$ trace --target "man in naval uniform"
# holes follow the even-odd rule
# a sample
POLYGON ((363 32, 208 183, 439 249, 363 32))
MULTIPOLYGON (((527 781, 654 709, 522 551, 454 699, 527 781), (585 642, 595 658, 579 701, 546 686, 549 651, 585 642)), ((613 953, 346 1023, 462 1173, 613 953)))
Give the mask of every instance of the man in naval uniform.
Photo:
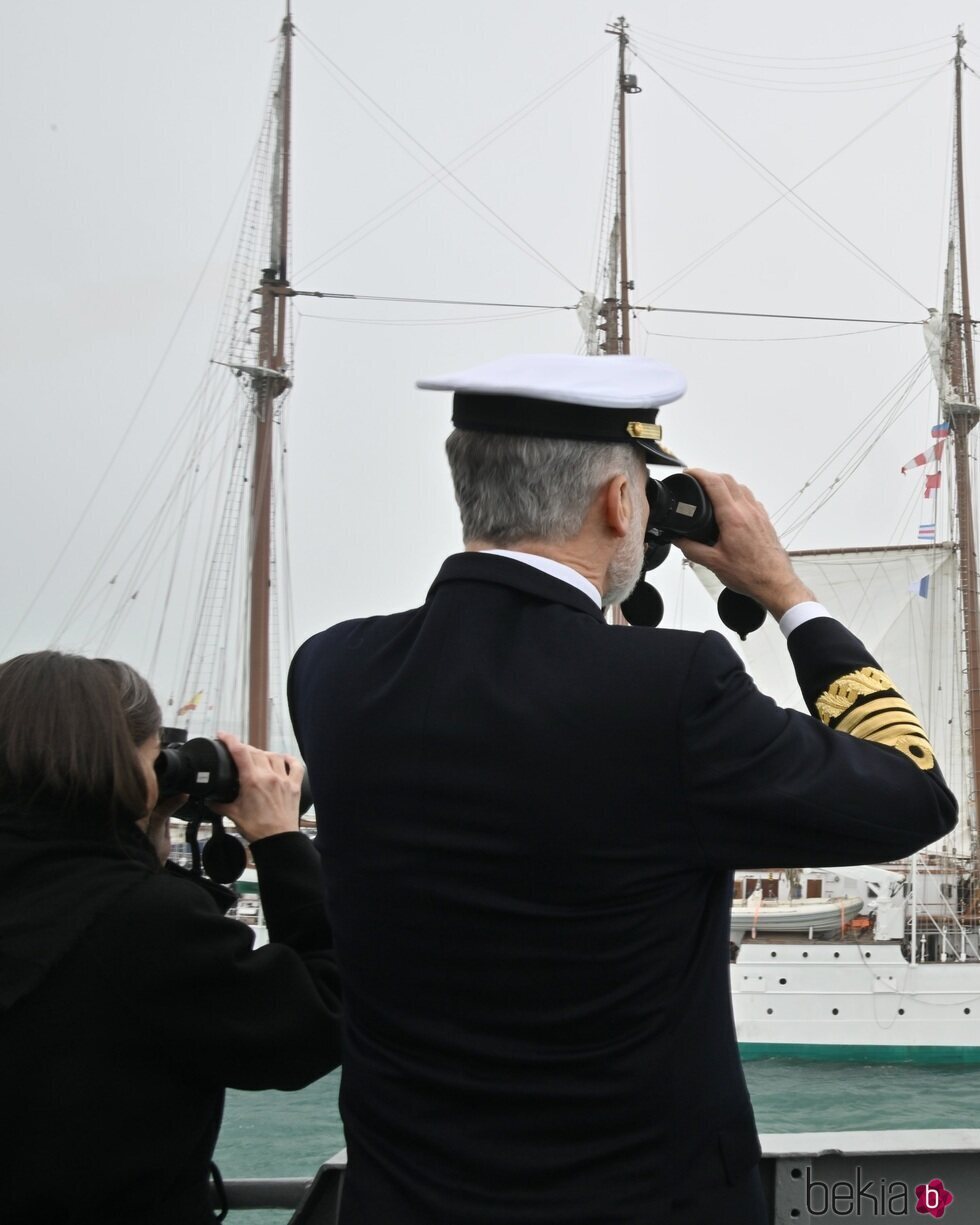
POLYGON ((738 866, 876 862, 908 854, 950 831, 957 814, 920 723, 863 645, 821 607, 798 579, 759 502, 733 479, 698 471, 721 531, 715 547, 685 543, 682 550, 780 620, 810 715, 782 709, 758 692, 722 635, 608 625, 602 610, 627 596, 640 574, 647 513, 645 463, 677 463, 660 444, 656 409, 685 390, 678 373, 641 357, 521 357, 419 384, 454 391, 454 426, 447 444, 466 550, 446 560, 420 609, 341 623, 305 642, 290 669, 290 708, 316 800, 318 837, 347 1010, 341 1098, 349 1161, 341 1225, 759 1225, 768 1219, 758 1171, 759 1146, 735 1040, 728 981, 732 870, 738 866))

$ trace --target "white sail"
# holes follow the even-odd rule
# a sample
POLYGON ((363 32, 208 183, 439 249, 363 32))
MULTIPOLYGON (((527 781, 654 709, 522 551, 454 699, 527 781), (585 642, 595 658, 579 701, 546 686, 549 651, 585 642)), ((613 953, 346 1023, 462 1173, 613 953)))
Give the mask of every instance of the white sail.
POLYGON ((929 308, 928 317, 922 325, 925 343, 934 379, 942 402, 947 401, 950 397, 950 386, 945 366, 945 337, 944 316, 934 308, 929 308))
MULTIPOLYGON (((946 779, 965 807, 970 790, 966 773, 963 664, 961 659, 956 554, 951 544, 940 544, 820 551, 793 552, 794 569, 822 603, 862 640, 924 723, 946 779)), ((783 636, 770 617, 762 628, 737 646, 758 687, 785 707, 804 709, 783 636)), ((959 827, 935 849, 957 854, 970 852, 969 825, 963 810, 959 827)), ((694 565, 698 578, 715 599, 722 586, 712 573, 694 565)))

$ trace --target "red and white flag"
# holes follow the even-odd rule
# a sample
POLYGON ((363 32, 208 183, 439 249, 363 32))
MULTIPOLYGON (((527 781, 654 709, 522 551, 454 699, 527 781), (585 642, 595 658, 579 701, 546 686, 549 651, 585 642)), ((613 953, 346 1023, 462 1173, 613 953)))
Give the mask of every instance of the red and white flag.
POLYGON ((931 473, 926 475, 924 499, 929 501, 935 491, 939 489, 941 481, 941 472, 931 473))
POLYGON ((914 467, 923 466, 931 462, 938 462, 941 460, 945 444, 945 439, 940 439, 936 444, 925 451, 915 456, 904 465, 901 470, 903 474, 914 467))

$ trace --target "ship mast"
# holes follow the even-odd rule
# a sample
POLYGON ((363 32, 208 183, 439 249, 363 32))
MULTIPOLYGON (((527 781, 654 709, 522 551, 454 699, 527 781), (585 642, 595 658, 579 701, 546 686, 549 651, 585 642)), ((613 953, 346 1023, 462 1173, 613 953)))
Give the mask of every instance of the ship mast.
POLYGON ((606 332, 606 341, 601 347, 605 355, 630 354, 630 310, 629 293, 634 287, 628 271, 627 187, 626 132, 626 95, 641 92, 634 75, 625 73, 626 48, 629 44, 627 20, 621 16, 615 24, 606 27, 606 32, 617 36, 619 44, 618 54, 617 191, 617 208, 610 247, 610 271, 608 296, 604 300, 599 314, 605 322, 600 325, 606 332), (614 270, 618 261, 618 277, 614 270))
POLYGON ((257 365, 251 372, 253 396, 254 434, 249 555, 248 742, 260 748, 268 748, 270 664, 270 631, 273 438, 277 399, 286 391, 287 300, 291 293, 287 276, 290 166, 291 52, 293 29, 289 0, 281 29, 283 48, 280 78, 274 101, 276 113, 273 168, 270 192, 271 231, 268 263, 255 294, 259 297, 257 334, 258 340, 257 365))
MULTIPOLYGON (((948 387, 942 393, 944 419, 949 423, 954 459, 955 513, 958 526, 960 583, 966 662, 966 695, 967 743, 971 797, 975 813, 980 770, 980 613, 975 526, 969 458, 969 436, 980 420, 976 399, 973 340, 967 261, 963 151, 962 81, 964 34, 961 26, 955 36, 955 120, 953 158, 953 203, 950 232, 950 249, 944 307, 945 352, 948 387), (959 313, 955 311, 954 283, 959 276, 959 313)), ((980 880, 980 848, 974 815, 973 844, 973 910, 977 909, 980 880)))

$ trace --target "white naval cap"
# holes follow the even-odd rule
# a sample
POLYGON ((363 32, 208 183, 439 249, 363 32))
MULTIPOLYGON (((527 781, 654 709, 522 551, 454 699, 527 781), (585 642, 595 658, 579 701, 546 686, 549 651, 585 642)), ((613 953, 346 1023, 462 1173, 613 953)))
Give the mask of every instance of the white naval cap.
POLYGON ((687 386, 682 373, 654 359, 636 356, 582 356, 559 354, 537 354, 506 357, 461 371, 419 379, 418 388, 454 391, 453 422, 458 429, 607 442, 633 442, 644 450, 646 462, 684 466, 661 442, 661 428, 656 422, 658 408, 683 396, 687 386))

